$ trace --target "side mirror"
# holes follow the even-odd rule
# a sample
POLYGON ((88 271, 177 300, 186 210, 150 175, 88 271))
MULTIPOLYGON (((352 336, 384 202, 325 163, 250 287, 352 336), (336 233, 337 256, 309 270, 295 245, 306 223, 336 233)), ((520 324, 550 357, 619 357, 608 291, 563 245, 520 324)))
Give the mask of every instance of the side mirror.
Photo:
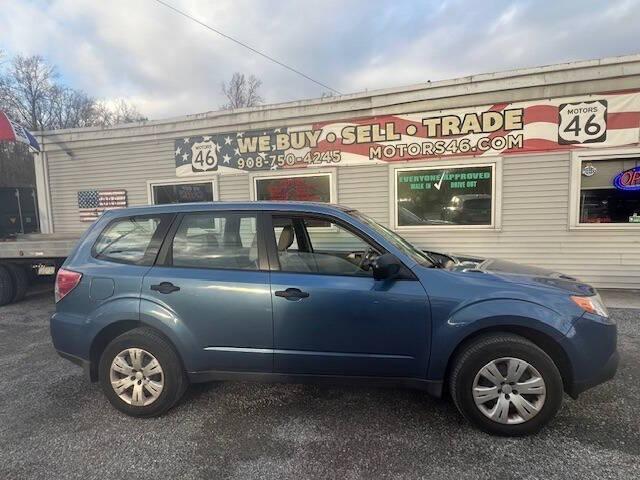
POLYGON ((375 280, 380 280, 393 278, 394 276, 398 274, 401 268, 401 263, 395 256, 389 253, 384 254, 379 256, 372 262, 373 276, 375 280))

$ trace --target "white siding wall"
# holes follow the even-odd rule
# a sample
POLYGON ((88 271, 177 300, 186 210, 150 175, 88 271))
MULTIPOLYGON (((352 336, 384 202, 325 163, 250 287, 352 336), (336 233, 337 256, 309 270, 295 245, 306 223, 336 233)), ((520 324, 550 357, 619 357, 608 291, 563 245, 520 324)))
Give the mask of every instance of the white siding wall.
MULTIPOLYGON (((500 230, 429 230, 401 233, 408 239, 421 247, 456 253, 490 256, 551 268, 576 276, 602 287, 640 288, 640 232, 629 230, 577 231, 568 229, 569 173, 569 154, 556 154, 506 157, 500 160, 503 164, 502 207, 502 225, 500 230)), ((147 204, 147 181, 174 178, 173 141, 161 141, 118 146, 78 149, 73 159, 59 152, 48 156, 54 227, 56 233, 80 233, 87 225, 79 221, 77 206, 77 191, 87 189, 124 188, 128 191, 129 206, 147 204)), ((383 164, 337 168, 338 202, 358 209, 384 224, 389 226, 389 168, 383 164)), ((219 178, 219 200, 250 200, 249 175, 232 175, 219 178)))
POLYGON ((569 154, 549 154, 547 155, 515 156, 503 158, 502 212, 502 227, 500 231, 481 230, 437 231, 402 233, 405 238, 422 247, 451 252, 495 257, 549 268, 573 275, 602 287, 619 288, 640 288, 640 232, 628 230, 569 230, 568 225, 570 159, 569 154))
POLYGON ((128 145, 96 147, 74 150, 74 156, 70 157, 61 151, 48 154, 49 178, 53 217, 53 228, 56 233, 77 233, 82 231, 90 224, 79 221, 77 200, 77 192, 82 190, 99 189, 126 189, 128 196, 128 202, 130 206, 147 204, 147 180, 172 178, 176 175, 173 159, 173 140, 157 142, 148 142, 128 145))

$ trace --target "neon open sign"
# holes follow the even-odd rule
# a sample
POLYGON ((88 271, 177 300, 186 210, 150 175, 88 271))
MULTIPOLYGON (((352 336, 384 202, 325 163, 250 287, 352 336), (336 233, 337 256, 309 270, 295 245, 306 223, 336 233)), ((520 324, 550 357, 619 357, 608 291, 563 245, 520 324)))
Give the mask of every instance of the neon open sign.
POLYGON ((619 173, 614 179, 613 183, 615 187, 620 190, 631 191, 640 190, 640 166, 635 167, 619 173))

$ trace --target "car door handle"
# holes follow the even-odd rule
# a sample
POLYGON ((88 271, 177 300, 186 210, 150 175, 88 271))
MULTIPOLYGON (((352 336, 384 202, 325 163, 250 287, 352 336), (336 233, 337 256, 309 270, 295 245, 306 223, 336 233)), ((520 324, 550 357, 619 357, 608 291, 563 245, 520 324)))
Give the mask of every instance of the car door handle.
POLYGON ((296 300, 309 297, 311 295, 307 292, 304 292, 297 288, 287 288, 286 290, 278 291, 274 292, 276 296, 284 298, 288 300, 296 300))
POLYGON ((180 289, 180 287, 174 285, 170 282, 162 282, 159 284, 150 286, 150 289, 158 292, 164 294, 169 294, 173 292, 181 290, 180 289))

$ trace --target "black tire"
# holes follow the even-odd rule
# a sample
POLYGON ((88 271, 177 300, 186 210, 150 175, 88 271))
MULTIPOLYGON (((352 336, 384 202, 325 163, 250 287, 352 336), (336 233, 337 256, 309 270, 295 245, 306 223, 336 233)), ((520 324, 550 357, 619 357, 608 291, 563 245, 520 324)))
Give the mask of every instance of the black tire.
POLYGON ((13 297, 12 302, 18 302, 24 299, 28 289, 29 285, 29 281, 27 271, 21 266, 16 264, 8 263, 6 266, 10 274, 11 274, 14 285, 14 293, 13 297))
POLYGON ((2 306, 11 303, 14 297, 15 291, 15 285, 11 274, 8 268, 4 265, 0 265, 0 306, 2 306))
POLYGON ((101 356, 99 364, 99 382, 104 393, 112 405, 125 414, 136 417, 152 417, 161 415, 175 405, 183 395, 188 385, 188 381, 181 361, 173 346, 161 335, 151 328, 143 327, 128 331, 117 337, 108 344, 101 356), (138 406, 132 405, 121 399, 112 386, 110 379, 110 370, 113 360, 119 353, 129 348, 139 348, 148 352, 156 358, 163 370, 164 387, 156 400, 145 406, 138 406))
POLYGON ((455 405, 465 418, 482 430, 491 434, 506 436, 520 436, 536 433, 554 417, 562 405, 563 395, 563 383, 559 370, 553 361, 544 351, 528 340, 520 336, 506 333, 481 336, 468 345, 456 357, 449 379, 449 387, 455 405), (527 421, 517 424, 506 424, 491 419, 482 412, 475 402, 473 396, 474 379, 480 370, 490 362, 505 357, 511 357, 524 360, 537 370, 545 383, 546 397, 538 413, 527 421))

